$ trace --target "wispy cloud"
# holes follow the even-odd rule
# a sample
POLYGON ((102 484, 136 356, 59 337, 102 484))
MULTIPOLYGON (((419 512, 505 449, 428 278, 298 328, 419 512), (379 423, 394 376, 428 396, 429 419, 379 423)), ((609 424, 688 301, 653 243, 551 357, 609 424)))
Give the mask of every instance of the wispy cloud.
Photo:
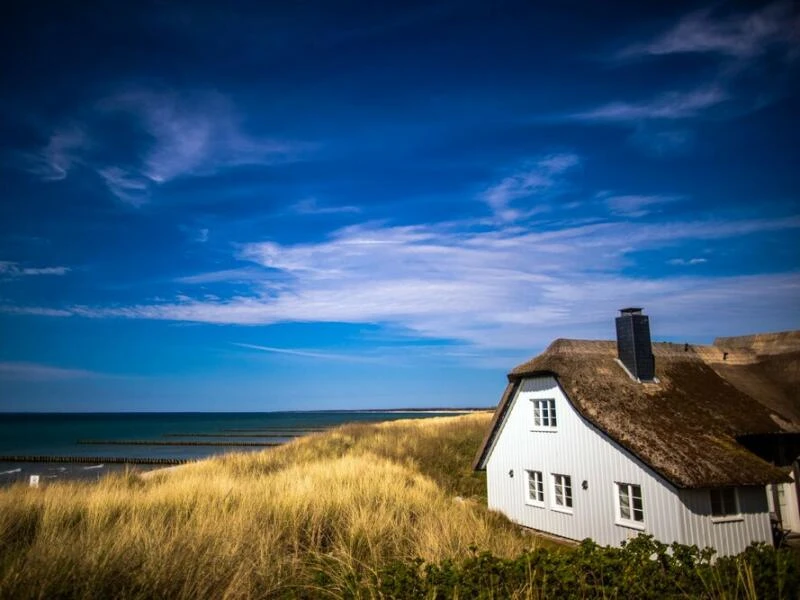
POLYGON ((53 132, 45 146, 37 154, 23 154, 24 162, 28 171, 45 181, 58 181, 66 178, 72 167, 80 162, 80 156, 90 142, 82 128, 73 125, 62 127, 53 132))
POLYGON ((659 156, 683 152, 688 149, 693 140, 693 133, 685 124, 678 128, 673 125, 698 118, 711 111, 726 117, 750 112, 774 101, 786 93, 786 77, 773 77, 767 67, 767 56, 776 56, 783 65, 781 71, 788 71, 788 65, 800 55, 800 19, 789 2, 777 2, 751 11, 724 15, 717 7, 694 12, 687 15, 671 28, 653 39, 628 46, 613 56, 613 60, 623 64, 632 58, 655 57, 677 54, 706 54, 720 57, 717 73, 696 89, 688 91, 669 91, 645 102, 616 101, 570 115, 569 119, 591 123, 636 124, 636 131, 629 140, 647 152, 659 156), (750 81, 745 87, 737 84, 745 71, 759 80, 757 87, 750 81), (759 91, 755 94, 749 93, 754 87, 759 91))
POLYGON ((103 377, 103 374, 98 373, 86 370, 56 367, 43 364, 27 362, 0 362, 0 379, 9 380, 44 381, 51 381, 81 379, 103 377))
POLYGON ((17 306, 10 304, 0 305, 0 313, 15 315, 41 316, 50 317, 70 317, 74 315, 73 311, 69 309, 59 309, 46 307, 24 306, 17 306))
POLYGON ((97 106, 110 113, 125 113, 133 115, 156 141, 143 157, 142 175, 155 183, 163 183, 184 175, 209 173, 221 167, 249 164, 271 164, 285 160, 307 147, 301 144, 251 136, 245 133, 240 119, 226 97, 216 93, 179 94, 171 93, 155 93, 149 90, 132 90, 105 99, 97 106))
MULTIPOLYGON (((85 118, 76 121, 77 125, 57 129, 48 142, 31 160, 30 171, 46 180, 64 180, 73 168, 80 166, 95 171, 113 195, 123 202, 136 207, 145 204, 158 186, 183 176, 207 175, 224 168, 250 164, 267 165, 294 160, 310 149, 309 144, 274 139, 245 132, 243 122, 228 99, 217 93, 172 93, 138 89, 127 91, 104 98, 95 105, 85 118), (120 139, 114 135, 113 153, 102 133, 122 116, 136 132, 146 135, 150 142, 142 147, 120 144, 120 139), (122 154, 129 158, 124 162, 110 162, 108 156, 122 154)), ((136 137, 128 134, 125 139, 136 137)))
POLYGON ((264 273, 262 269, 250 268, 236 268, 202 273, 175 278, 174 282, 195 285, 200 285, 223 282, 242 283, 263 279, 264 273))
POLYGON ((524 210, 517 208, 513 208, 513 204, 521 200, 526 200, 557 191, 564 183, 563 176, 580 164, 581 160, 577 155, 568 153, 550 155, 526 162, 522 167, 512 174, 505 177, 498 183, 493 185, 483 192, 480 197, 491 209, 496 217, 504 221, 512 221, 530 213, 531 207, 524 210))
POLYGON ((111 166, 110 167, 98 168, 97 173, 105 183, 109 190, 113 194, 119 199, 135 207, 139 207, 145 204, 149 201, 149 193, 151 182, 146 178, 139 175, 133 174, 119 167, 111 166))
POLYGON ((302 215, 317 215, 334 214, 349 213, 354 214, 362 212, 359 207, 350 205, 336 206, 328 206, 320 205, 315 198, 308 198, 299 201, 290 206, 289 211, 295 214, 302 215))
POLYGON ((708 262, 706 258, 698 257, 687 259, 681 258, 677 258, 667 261, 669 264, 677 266, 693 266, 701 264, 708 262))
POLYGON ((681 196, 669 195, 613 195, 602 198, 612 214, 620 216, 635 217, 640 217, 645 216, 655 211, 661 206, 679 201, 683 199, 681 196))
POLYGON ((201 227, 197 225, 179 225, 178 228, 190 241, 202 244, 208 242, 210 238, 211 232, 210 227, 201 227))
POLYGON ((624 102, 620 101, 609 103, 587 111, 573 114, 570 118, 578 121, 597 122, 638 122, 650 120, 677 120, 690 118, 696 116, 705 110, 718 105, 729 98, 728 94, 719 87, 707 87, 687 92, 670 92, 659 96, 652 100, 639 103, 624 102))
POLYGON ((716 17, 711 9, 694 12, 684 17, 676 26, 649 42, 628 47, 619 53, 620 58, 648 55, 663 55, 681 53, 713 53, 741 59, 749 59, 765 53, 772 46, 786 46, 797 45, 800 20, 789 2, 777 2, 748 13, 739 13, 724 17, 716 17))
POLYGON ((647 153, 659 157, 684 153, 691 148, 695 138, 694 133, 687 128, 679 127, 663 126, 663 122, 658 124, 651 121, 639 123, 635 132, 631 135, 630 140, 634 145, 642 149, 647 153))
MULTIPOLYGON (((393 326, 417 337, 455 341, 478 348, 530 348, 557 335, 605 336, 609 313, 631 302, 657 307, 661 319, 672 319, 682 331, 688 326, 673 312, 695 301, 706 312, 689 311, 692 315, 715 314, 733 319, 744 311, 755 316, 749 321, 753 328, 768 329, 797 316, 796 299, 800 290, 800 273, 736 277, 629 278, 620 273, 630 263, 632 251, 675 248, 684 243, 800 228, 800 217, 730 221, 677 221, 658 224, 638 221, 609 221, 577 226, 522 227, 515 225, 478 231, 455 223, 401 227, 371 224, 343 228, 323 242, 289 245, 266 242, 243 245, 238 257, 264 267, 263 276, 250 282, 250 293, 215 299, 189 297, 121 307, 67 306, 68 314, 90 318, 131 318, 250 325, 290 322, 372 323, 393 326), (276 272, 283 278, 279 287, 273 283, 276 272), (752 292, 769 288, 770 294, 752 292)), ((698 316, 694 332, 719 332, 698 316)))
POLYGON ((70 268, 65 266, 45 267, 25 267, 16 262, 6 261, 0 261, 0 276, 11 277, 38 276, 63 276, 70 272, 70 268))
POLYGON ((325 352, 317 350, 295 349, 283 348, 242 343, 233 343, 233 345, 262 352, 282 354, 313 359, 330 360, 359 363, 368 362, 375 362, 379 359, 367 355, 347 354, 325 352))

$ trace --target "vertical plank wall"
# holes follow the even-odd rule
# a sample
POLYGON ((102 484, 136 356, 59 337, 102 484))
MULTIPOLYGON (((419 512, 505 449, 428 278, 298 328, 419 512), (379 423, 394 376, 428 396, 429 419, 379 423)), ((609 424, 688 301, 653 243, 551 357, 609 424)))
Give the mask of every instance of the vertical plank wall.
POLYGON ((696 544, 700 547, 709 546, 715 547, 720 555, 738 554, 753 541, 763 541, 770 544, 772 540, 768 511, 768 504, 765 487, 737 487, 740 515, 731 520, 712 518, 708 490, 680 490, 679 495, 686 509, 680 512, 688 544, 696 544))

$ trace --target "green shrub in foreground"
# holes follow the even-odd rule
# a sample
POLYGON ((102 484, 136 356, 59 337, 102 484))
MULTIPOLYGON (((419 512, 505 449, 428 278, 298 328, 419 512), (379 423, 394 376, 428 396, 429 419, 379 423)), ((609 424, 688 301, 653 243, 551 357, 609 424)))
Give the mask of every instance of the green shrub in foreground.
POLYGON ((333 580, 324 570, 319 573, 319 589, 326 589, 336 596, 345 598, 378 597, 402 599, 503 598, 632 598, 650 599, 675 598, 704 598, 791 599, 800 597, 800 573, 795 555, 790 550, 778 550, 762 544, 754 544, 736 557, 713 558, 714 550, 676 544, 668 545, 656 541, 650 536, 640 535, 621 548, 601 547, 588 539, 576 548, 564 549, 539 548, 512 559, 504 559, 475 549, 472 556, 460 562, 447 560, 434 564, 426 564, 420 559, 408 562, 395 562, 367 576, 359 582, 355 576, 333 580))

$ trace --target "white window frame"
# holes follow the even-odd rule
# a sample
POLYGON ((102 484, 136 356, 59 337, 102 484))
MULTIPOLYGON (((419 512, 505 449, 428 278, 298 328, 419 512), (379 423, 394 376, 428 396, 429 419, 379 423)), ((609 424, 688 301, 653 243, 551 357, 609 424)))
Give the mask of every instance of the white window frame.
POLYGON ((551 495, 552 501, 550 506, 551 510, 568 514, 572 514, 574 509, 574 500, 573 489, 570 475, 553 473, 551 476, 551 495), (562 496, 566 502, 563 504, 559 504, 557 490, 561 486, 562 496), (569 505, 565 504, 568 499, 569 505))
POLYGON ((544 431, 553 432, 557 430, 557 419, 555 398, 535 398, 531 399, 532 407, 532 418, 533 424, 531 429, 534 431, 544 431))
POLYGON ((645 530, 644 506, 643 495, 641 484, 636 484, 621 482, 615 482, 614 488, 614 494, 616 515, 615 524, 639 530, 645 530), (642 520, 636 520, 635 515, 635 510, 633 502, 634 494, 634 488, 638 488, 641 505, 642 520), (621 498, 623 492, 627 497, 629 514, 632 516, 628 518, 623 517, 621 498))
POLYGON ((545 495, 544 474, 542 471, 532 470, 526 470, 526 491, 525 495, 526 499, 526 504, 538 507, 545 507, 545 495), (535 498, 531 494, 531 485, 534 480, 540 499, 535 498))
MULTIPOLYGON (((709 511, 712 521, 716 523, 719 523, 744 520, 741 511, 738 489, 734 487, 732 488, 713 488, 709 490, 708 498, 709 500, 709 511), (712 496, 716 493, 722 494, 726 490, 731 490, 733 497, 733 512, 717 515, 713 515, 713 503, 712 496)), ((725 505, 724 497, 721 496, 720 499, 722 504, 725 509, 730 508, 725 505)))

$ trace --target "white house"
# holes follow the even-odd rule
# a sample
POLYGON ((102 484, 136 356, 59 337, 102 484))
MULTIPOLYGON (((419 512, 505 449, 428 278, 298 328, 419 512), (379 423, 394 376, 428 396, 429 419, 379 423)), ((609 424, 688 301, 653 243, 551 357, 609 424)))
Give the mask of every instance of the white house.
POLYGON ((800 332, 717 340, 713 346, 660 343, 651 345, 648 318, 638 309, 624 309, 617 319, 617 341, 556 340, 541 355, 513 369, 489 431, 477 455, 474 466, 487 471, 488 505, 523 526, 574 540, 590 538, 603 545, 617 545, 643 531, 662 541, 714 547, 720 555, 738 554, 753 541, 772 543, 771 512, 788 528, 800 521, 795 484, 800 446, 800 402, 797 383, 800 364, 800 332), (777 356, 790 361, 790 369, 773 369, 780 377, 784 371, 796 380, 785 385, 763 366, 777 356), (757 398, 760 388, 774 387, 766 400, 757 398), (771 354, 767 350, 778 347, 782 351, 771 354), (781 343, 768 343, 770 335, 781 343))

